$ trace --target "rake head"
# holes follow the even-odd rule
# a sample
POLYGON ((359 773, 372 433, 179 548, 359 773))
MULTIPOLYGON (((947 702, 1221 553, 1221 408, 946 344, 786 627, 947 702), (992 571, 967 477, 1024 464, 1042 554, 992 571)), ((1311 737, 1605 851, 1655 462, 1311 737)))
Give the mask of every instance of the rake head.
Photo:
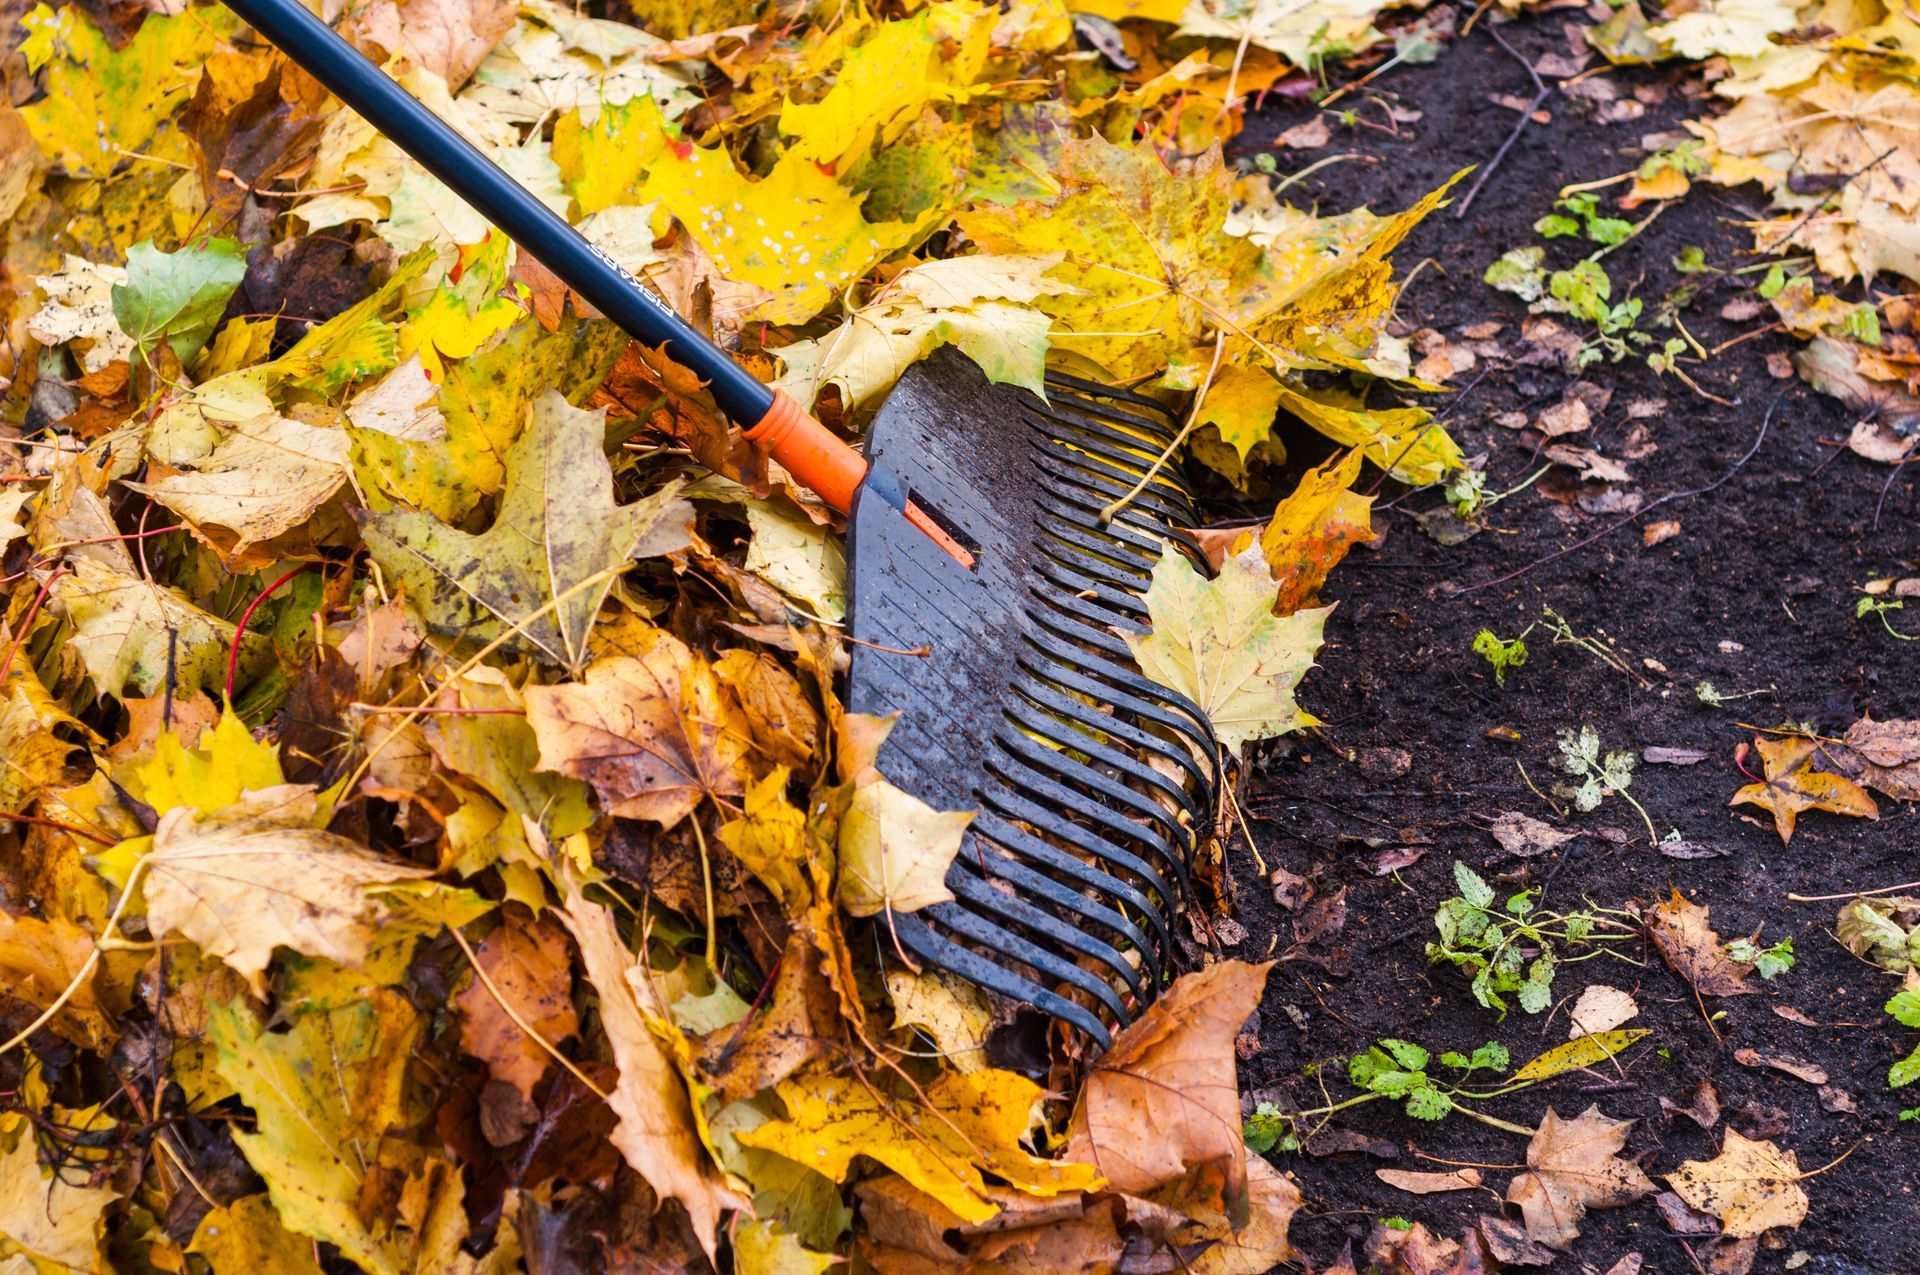
POLYGON ((1105 526, 1098 513, 1133 487, 1175 438, 1175 424, 1153 400, 1071 377, 1048 376, 1046 398, 989 382, 972 362, 948 348, 913 368, 892 392, 868 437, 869 475, 850 530, 851 708, 902 715, 878 762, 891 780, 941 808, 979 810, 945 881, 955 899, 891 919, 904 953, 1076 1026, 1102 1048, 1153 999, 1180 959, 1171 926, 1186 893, 1194 847, 1210 826, 1220 778, 1218 749, 1205 714, 1187 698, 1142 676, 1120 634, 1148 627, 1143 597, 1152 567, 1168 542, 1200 564, 1192 497, 1177 466, 1166 466, 1105 526), (906 500, 928 510, 977 555, 972 571, 962 567, 904 518, 906 500), (892 654, 913 649, 924 645, 931 657, 892 654))

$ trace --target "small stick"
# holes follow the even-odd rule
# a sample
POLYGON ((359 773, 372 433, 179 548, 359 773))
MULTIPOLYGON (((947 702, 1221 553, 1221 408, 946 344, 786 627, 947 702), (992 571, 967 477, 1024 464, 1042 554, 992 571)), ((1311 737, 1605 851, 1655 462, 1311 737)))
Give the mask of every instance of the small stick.
POLYGON ((1456 209, 1455 221, 1463 219, 1477 196, 1490 178, 1499 168, 1531 120, 1534 113, 1551 93, 1530 63, 1509 44, 1493 25, 1487 27, 1490 36, 1504 51, 1521 64, 1532 81, 1536 91, 1533 101, 1521 115, 1506 139, 1476 179, 1456 209))

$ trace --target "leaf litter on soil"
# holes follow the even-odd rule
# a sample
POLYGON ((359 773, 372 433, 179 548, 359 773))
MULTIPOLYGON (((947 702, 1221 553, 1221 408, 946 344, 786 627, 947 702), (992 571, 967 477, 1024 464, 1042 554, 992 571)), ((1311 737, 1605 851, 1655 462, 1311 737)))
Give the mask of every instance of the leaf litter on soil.
MULTIPOLYGON (((0 1254, 58 1267, 457 1269, 825 1269, 834 1261, 1104 1270, 1146 1245, 1192 1270, 1257 1272, 1294 1259, 1301 1185, 1247 1149, 1239 1076, 1270 1016, 1267 963, 1202 960, 1096 1059, 1073 1040, 1005 1051, 1011 1007, 881 957, 890 916, 938 902, 970 812, 934 810, 873 766, 886 725, 843 710, 841 526, 741 440, 683 368, 624 337, 218 6, 38 7, 18 23, 20 88, 0 112, 6 251, 6 621, 0 1049, 0 1254)), ((742 361, 854 436, 910 364, 951 343, 997 382, 1035 388, 1050 365, 1132 382, 1190 412, 1189 452, 1239 519, 1202 534, 1213 578, 1168 551, 1131 644, 1144 670, 1202 706, 1231 752, 1320 724, 1295 698, 1323 643, 1327 575, 1376 534, 1379 476, 1446 487, 1445 516, 1472 534, 1508 499, 1415 395, 1510 359, 1496 324, 1406 339, 1390 255, 1460 178, 1405 189, 1390 211, 1314 207, 1264 154, 1225 161, 1253 97, 1432 61, 1457 19, 1350 4, 935 3, 842 12, 634 3, 593 17, 552 4, 365 2, 342 16, 347 38, 742 361), (1308 430, 1340 450, 1281 487, 1277 465, 1308 430)), ((1676 199, 1690 179, 1759 183, 1780 216, 1756 230, 1763 248, 1808 251, 1754 290, 1807 347, 1801 374, 1868 413, 1847 445, 1882 463, 1912 450, 1911 303, 1842 301, 1827 280, 1914 273, 1901 230, 1907 76, 1892 15, 1861 11, 1819 45, 1789 7, 1644 15, 1632 4, 1582 38, 1617 61, 1734 57, 1729 115, 1699 120, 1634 173, 1626 203, 1676 199), (1761 150, 1729 123, 1752 115, 1798 146, 1761 150)), ((1503 1047, 1434 1055, 1390 1033, 1362 1096, 1531 1138, 1525 1172, 1454 1241, 1390 1215, 1352 1235, 1384 1271, 1537 1265, 1577 1242, 1586 1210, 1629 1206, 1654 1186, 1600 1108, 1532 1130, 1483 1109, 1514 1090, 1622 1068, 1635 999, 1597 982, 1555 996, 1555 956, 1499 943, 1528 1013, 1565 999, 1577 1037, 1509 1073, 1503 1047)), ((1804 809, 1861 815, 1914 796, 1911 722, 1863 719, 1810 770, 1796 740, 1764 739, 1761 792, 1785 843, 1804 809)), ((1654 337, 1597 261, 1552 276, 1523 256, 1515 282, 1581 334, 1530 327, 1549 359, 1638 358, 1696 390, 1698 342, 1654 337)), ((1719 1160, 1683 1162, 1668 1181, 1735 1246, 1807 1216, 1793 1152, 1729 1131, 1719 1160)), ((1678 895, 1644 913, 1660 955, 1706 995, 1757 991, 1699 909, 1678 895)), ((1506 808, 1480 811, 1522 872, 1613 836, 1506 808)), ((1582 486, 1566 507, 1611 515, 1632 472, 1600 442, 1543 453, 1582 486)), ((1342 890, 1278 959, 1347 970, 1342 890)), ((1224 829, 1198 872, 1215 940, 1237 945, 1224 829)), ((1598 373, 1538 419, 1597 441, 1610 394, 1598 373)), ((1545 221, 1609 249, 1639 230, 1575 195, 1545 221)), ((1577 45, 1536 62, 1567 96, 1629 119, 1623 99, 1580 87, 1577 45)), ((1857 948, 1891 964, 1912 922, 1856 908, 1857 948)), ((1583 811, 1627 790, 1632 753, 1598 756, 1583 811)), ((1472 1167, 1379 1178, 1413 1191, 1476 1186, 1472 1167)), ((1487 915, 1525 919, 1533 903, 1477 878, 1487 915)), ((1289 144, 1327 145, 1331 110, 1289 144)))

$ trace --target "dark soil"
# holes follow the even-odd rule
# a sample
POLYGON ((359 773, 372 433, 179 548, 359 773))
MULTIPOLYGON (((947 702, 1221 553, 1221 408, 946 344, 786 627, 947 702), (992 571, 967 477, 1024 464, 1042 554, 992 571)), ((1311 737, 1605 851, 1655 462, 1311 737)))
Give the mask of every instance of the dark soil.
MULTIPOLYGON (((1886 1087, 1887 1067, 1920 1041, 1880 1013, 1896 980, 1848 954, 1830 935, 1837 903, 1792 903, 1787 896, 1879 887, 1916 878, 1917 812, 1884 799, 1878 823, 1809 812, 1786 849, 1761 810, 1727 806, 1745 779, 1734 761, 1745 723, 1807 722, 1836 733, 1857 718, 1920 717, 1920 650, 1853 616, 1858 587, 1871 578, 1917 574, 1916 468, 1896 473, 1836 447, 1853 422, 1845 407, 1766 367, 1794 343, 1774 333, 1735 345, 1693 373, 1724 408, 1633 360, 1584 373, 1615 396, 1576 443, 1619 455, 1633 398, 1667 399, 1649 425, 1656 453, 1627 463, 1644 498, 1706 486, 1737 465, 1774 409, 1760 449, 1716 491, 1661 508, 1682 530, 1651 549, 1635 523, 1553 561, 1547 556, 1621 517, 1583 512, 1565 469, 1491 510, 1488 530, 1454 549, 1440 546, 1405 514, 1442 504, 1439 492, 1380 491, 1382 545, 1355 551, 1330 580, 1328 643, 1299 700, 1327 723, 1258 763, 1242 803, 1265 863, 1308 878, 1322 897, 1346 890, 1345 930, 1307 953, 1344 949, 1350 974, 1291 959, 1271 979, 1242 1083, 1248 1097, 1299 1110, 1327 1102, 1308 1065, 1328 1060, 1327 1094, 1350 1097, 1342 1059, 1384 1035, 1462 1051, 1499 1039, 1519 1062, 1567 1039, 1567 1008, 1589 982, 1631 991, 1651 1036, 1611 1068, 1575 1074, 1485 1105, 1505 1120, 1533 1126, 1548 1107, 1636 1120, 1627 1148, 1653 1176, 1717 1153, 1726 1125, 1773 1140, 1809 1170, 1849 1157, 1805 1186, 1813 1204, 1803 1227, 1767 1237, 1755 1271, 1920 1271, 1919 1128, 1896 1118, 1911 1102, 1886 1087), (1429 967, 1423 951, 1458 858, 1506 889, 1545 885, 1547 907, 1658 901, 1673 887, 1709 908, 1721 936, 1792 937, 1798 963, 1755 995, 1697 1002, 1690 989, 1638 940, 1623 949, 1638 965, 1603 959, 1562 968, 1551 1015, 1497 1017, 1476 1005, 1457 971, 1429 967), (1506 810, 1564 822, 1520 773, 1552 797, 1557 731, 1591 724, 1609 748, 1685 747, 1708 754, 1695 766, 1642 765, 1631 790, 1658 823, 1725 856, 1685 862, 1655 852, 1637 813, 1617 798, 1563 824, 1588 834, 1541 858, 1507 857, 1484 824, 1506 810), (1553 608, 1582 635, 1603 635, 1627 655, 1632 675, 1534 629, 1530 660, 1500 687, 1470 644, 1483 627, 1510 638, 1553 608), (1814 1085, 1736 1062, 1741 1046, 1815 1060, 1859 1110, 1830 1114, 1814 1085), (1660 1098, 1683 1104, 1703 1078, 1716 1086, 1726 1114, 1710 1132, 1662 1114, 1660 1098), (1382 849, 1424 849, 1418 863, 1381 878, 1368 870, 1382 849), (1774 689, 1716 710, 1693 694, 1703 679, 1727 692, 1774 689)), ((1524 306, 1480 282, 1483 269, 1508 248, 1539 241, 1529 229, 1564 184, 1612 176, 1639 163, 1640 138, 1696 111, 1681 70, 1612 73, 1619 86, 1668 85, 1671 94, 1639 120, 1606 126, 1556 92, 1549 124, 1530 126, 1464 218, 1439 211, 1395 255, 1400 275, 1430 256, 1397 310, 1403 325, 1447 333, 1496 317, 1507 325, 1496 339, 1517 356, 1524 306)), ((1305 1193, 1292 1233, 1316 1270, 1382 1216, 1400 1216, 1457 1237, 1473 1215, 1498 1210, 1526 1140, 1456 1117, 1428 1126, 1382 1100, 1336 1117, 1388 1154, 1276 1155, 1305 1193), (1417 1197, 1385 1186, 1375 1168, 1446 1169, 1448 1160, 1483 1164, 1487 1190, 1417 1197)), ((1386 132, 1336 125, 1332 146, 1310 153, 1275 152, 1285 172, 1332 152, 1359 151, 1380 163, 1336 162, 1301 182, 1326 211, 1398 209, 1463 166, 1488 160, 1517 118, 1488 95, 1533 96, 1526 70, 1477 29, 1431 65, 1391 70, 1372 85, 1423 117, 1386 132)), ((1684 278, 1668 263, 1692 244, 1722 269, 1751 264, 1742 193, 1700 187, 1604 264, 1652 310, 1684 278)), ((1538 468, 1538 436, 1496 426, 1494 414, 1551 405, 1574 375, 1508 360, 1441 407, 1467 453, 1488 453, 1489 492, 1512 487, 1538 468)), ((1633 1251, 1658 1273, 1702 1269, 1707 1249, 1686 1249, 1648 1201, 1589 1216, 1563 1268, 1598 1273, 1633 1251)), ((1248 960, 1288 950, 1298 915, 1279 907, 1243 841, 1230 849, 1248 960)), ((1768 321, 1723 322, 1718 310, 1760 276, 1710 276, 1683 322, 1708 348, 1768 321)), ((1567 50, 1563 10, 1501 30, 1526 57, 1567 50)), ((1303 102, 1272 102, 1248 127, 1235 152, 1249 154, 1312 114, 1303 102)), ((1294 469, 1327 453, 1310 435, 1288 434, 1294 469)), ((1549 245, 1549 265, 1566 266, 1581 251, 1564 239, 1549 245)), ((1385 121, 1380 105, 1348 100, 1363 120, 1385 121)))

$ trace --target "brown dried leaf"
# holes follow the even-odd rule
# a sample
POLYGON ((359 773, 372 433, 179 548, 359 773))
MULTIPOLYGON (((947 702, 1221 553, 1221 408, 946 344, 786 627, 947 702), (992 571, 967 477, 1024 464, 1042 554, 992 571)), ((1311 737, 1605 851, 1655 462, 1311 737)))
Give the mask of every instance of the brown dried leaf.
POLYGON ((747 1207, 709 1158, 698 1133, 687 1089, 659 1037, 649 1027, 649 1020, 668 1021, 667 1007, 652 993, 645 963, 637 963, 619 934, 612 911, 582 895, 579 884, 570 874, 565 879, 566 899, 557 914, 579 947, 585 976, 598 994, 601 1025, 619 1069, 619 1082, 607 1099, 620 1120, 610 1139, 660 1197, 680 1200, 711 1260, 719 1221, 724 1212, 747 1207))
POLYGON ((1245 1206, 1246 1152, 1242 1136, 1233 1041, 1244 1022, 1258 1005, 1271 965, 1226 961, 1182 977, 1133 1024, 1118 1034, 1111 1049, 1093 1064, 1071 1118, 1066 1159, 1095 1165, 1114 1191, 1143 1195, 1190 1176, 1201 1193, 1245 1206))
POLYGON ((590 782, 610 815, 654 821, 669 828, 694 811, 703 797, 741 794, 743 765, 752 744, 752 730, 729 692, 720 685, 710 665, 675 637, 660 630, 643 655, 606 658, 589 666, 580 682, 526 688, 527 718, 539 741, 540 767, 590 782))
POLYGON ((1814 1085, 1825 1085, 1828 1079, 1828 1072, 1816 1063, 1783 1052, 1750 1048, 1741 1048, 1734 1051, 1734 1058, 1743 1065, 1756 1068, 1767 1068, 1778 1071, 1814 1085))
POLYGON ((1564 1120, 1550 1106, 1528 1148, 1527 1161, 1532 1170, 1516 1177, 1508 1187, 1507 1198, 1520 1207, 1530 1236, 1543 1244, 1565 1250, 1579 1235, 1579 1223, 1589 1209, 1618 1207, 1655 1191, 1655 1185, 1638 1166, 1619 1157, 1632 1121, 1616 1121, 1605 1116, 1592 1105, 1576 1119, 1564 1120))
POLYGON ((1444 1172, 1427 1172, 1390 1169, 1376 1169, 1375 1176, 1381 1181, 1392 1187, 1415 1194, 1431 1194, 1478 1187, 1483 1180, 1477 1169, 1468 1168, 1444 1172))
POLYGON ((1669 900, 1646 910, 1648 934, 1668 965, 1703 995, 1750 995, 1756 991, 1745 979, 1751 967, 1727 958, 1719 935, 1709 926, 1709 910, 1684 898, 1675 887, 1669 900))
POLYGON ((521 1028, 493 994, 496 990, 522 1021, 553 1046, 573 1035, 579 1026, 572 1000, 571 956, 565 932, 546 920, 524 921, 510 913, 506 922, 474 946, 478 966, 492 983, 492 992, 478 976, 455 999, 463 1014, 461 1044, 466 1053, 487 1063, 491 1076, 511 1086, 530 1106, 534 1087, 549 1065, 551 1056, 521 1028))

